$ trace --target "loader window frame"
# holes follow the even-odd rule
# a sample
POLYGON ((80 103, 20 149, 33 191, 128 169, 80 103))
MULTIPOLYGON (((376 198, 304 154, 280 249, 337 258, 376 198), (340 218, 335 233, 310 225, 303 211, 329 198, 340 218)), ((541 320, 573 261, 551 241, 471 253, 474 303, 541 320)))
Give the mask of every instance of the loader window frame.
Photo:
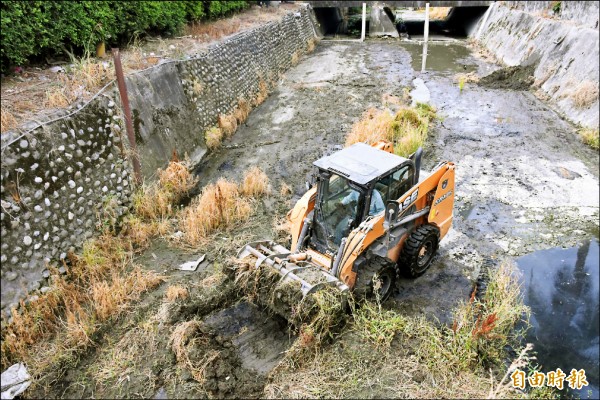
POLYGON ((333 252, 337 251, 342 237, 344 237, 362 221, 363 217, 362 213, 365 195, 367 191, 366 188, 360 186, 343 176, 327 171, 320 171, 318 183, 317 197, 315 205, 314 223, 315 221, 314 240, 311 242, 315 249, 321 252, 333 252), (346 210, 351 211, 347 214, 347 218, 338 218, 339 210, 335 210, 335 204, 338 203, 352 192, 356 192, 356 199, 351 202, 346 210))
POLYGON ((391 200, 397 200, 404 194, 414 186, 414 164, 410 161, 402 164, 387 174, 372 182, 365 203, 364 215, 366 216, 370 215, 370 202, 373 195, 373 191, 376 190, 380 193, 384 204, 391 200))

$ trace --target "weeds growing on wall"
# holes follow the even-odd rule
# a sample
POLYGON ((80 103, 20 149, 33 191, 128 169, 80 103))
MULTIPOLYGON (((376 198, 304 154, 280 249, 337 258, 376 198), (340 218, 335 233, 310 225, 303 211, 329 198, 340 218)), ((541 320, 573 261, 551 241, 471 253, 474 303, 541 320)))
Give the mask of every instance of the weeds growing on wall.
POLYGON ((26 362, 34 375, 42 374, 55 363, 70 357, 76 352, 87 348, 93 341, 93 336, 103 322, 118 316, 127 309, 129 304, 138 298, 144 292, 162 282, 163 278, 152 271, 145 271, 131 263, 131 246, 126 238, 104 235, 96 239, 85 243, 80 255, 69 255, 70 264, 65 275, 60 275, 55 268, 50 280, 50 290, 36 299, 30 300, 26 305, 23 301, 19 310, 12 310, 12 321, 2 335, 2 369, 6 368, 16 361, 26 362))
POLYGON ((600 139, 599 129, 585 128, 584 128, 579 131, 579 133, 584 143, 597 150, 599 149, 600 139))
MULTIPOLYGON (((79 254, 69 254, 64 266, 67 274, 61 275, 56 268, 50 267, 53 272, 50 280, 49 291, 20 305, 19 310, 12 309, 12 321, 2 333, 2 369, 17 361, 25 361, 34 375, 43 374, 48 368, 66 361, 92 344, 94 335, 103 323, 119 316, 144 292, 160 284, 164 278, 152 271, 147 271, 133 264, 132 257, 135 250, 148 244, 150 238, 156 234, 165 233, 171 229, 168 219, 172 214, 174 205, 197 183, 184 164, 174 157, 166 169, 157 171, 158 179, 155 183, 142 186, 134 196, 134 213, 124 218, 120 233, 116 235, 112 224, 99 223, 104 230, 99 238, 86 241, 79 254)), ((180 297, 184 294, 174 289, 170 292, 170 297, 180 297)))
MULTIPOLYGON (((236 107, 229 114, 222 114, 217 117, 217 125, 210 128, 204 132, 205 142, 209 150, 215 150, 219 148, 224 140, 228 139, 237 131, 238 127, 246 121, 253 107, 256 107, 263 103, 267 98, 271 89, 275 84, 273 77, 260 77, 258 81, 258 88, 256 93, 249 99, 240 98, 236 107)), ((314 51, 318 42, 317 38, 312 38, 307 41, 305 52, 310 53, 314 51)), ((294 52, 291 57, 290 63, 295 66, 299 61, 302 52, 294 52)))
POLYGON ((569 95, 571 98, 575 107, 582 109, 587 108, 598 102, 599 94, 598 82, 588 81, 584 81, 575 86, 569 95))

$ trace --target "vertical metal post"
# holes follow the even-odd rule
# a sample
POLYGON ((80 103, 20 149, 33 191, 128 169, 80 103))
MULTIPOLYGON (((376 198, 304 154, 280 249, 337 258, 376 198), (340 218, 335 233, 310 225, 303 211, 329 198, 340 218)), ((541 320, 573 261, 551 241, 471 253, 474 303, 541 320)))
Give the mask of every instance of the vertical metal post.
POLYGON ((361 41, 363 41, 365 40, 366 32, 366 3, 363 3, 362 6, 362 24, 361 37, 361 41))
POLYGON ((422 64, 422 68, 421 72, 424 72, 426 68, 427 50, 428 45, 429 25, 429 3, 426 3, 425 19, 424 28, 424 42, 423 47, 422 64))
POLYGON ((130 106, 120 56, 119 49, 116 48, 112 50, 118 87, 124 114, 126 130, 131 150, 131 157, 134 173, 135 180, 138 185, 142 182, 141 167, 137 150, 136 142, 132 120, 130 106))

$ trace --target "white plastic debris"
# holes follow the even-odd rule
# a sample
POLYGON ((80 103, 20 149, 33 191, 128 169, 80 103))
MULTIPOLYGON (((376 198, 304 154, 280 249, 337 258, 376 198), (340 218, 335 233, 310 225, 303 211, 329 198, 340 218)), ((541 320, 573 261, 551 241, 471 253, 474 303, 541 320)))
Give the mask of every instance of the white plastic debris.
POLYGON ((24 364, 20 363, 13 365, 1 374, 0 380, 1 382, 1 399, 12 399, 26 390, 31 384, 30 377, 24 364))
POLYGON ((195 271, 198 267, 204 260, 206 255, 204 254, 200 256, 198 260, 187 262, 179 266, 179 269, 185 271, 195 271))

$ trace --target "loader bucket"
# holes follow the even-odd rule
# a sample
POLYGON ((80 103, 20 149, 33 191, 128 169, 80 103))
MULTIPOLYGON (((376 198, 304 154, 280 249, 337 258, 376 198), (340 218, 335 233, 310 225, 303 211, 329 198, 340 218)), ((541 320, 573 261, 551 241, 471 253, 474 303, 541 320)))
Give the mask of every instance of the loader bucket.
POLYGON ((277 272, 280 278, 275 280, 272 288, 261 288, 259 302, 293 323, 304 318, 300 314, 303 305, 310 303, 309 297, 326 288, 332 289, 338 293, 341 300, 344 304, 349 290, 348 286, 322 268, 306 260, 297 261, 299 255, 293 255, 284 247, 271 241, 250 242, 239 250, 237 259, 244 259, 251 256, 256 259, 254 266, 258 273, 263 272, 277 272))

